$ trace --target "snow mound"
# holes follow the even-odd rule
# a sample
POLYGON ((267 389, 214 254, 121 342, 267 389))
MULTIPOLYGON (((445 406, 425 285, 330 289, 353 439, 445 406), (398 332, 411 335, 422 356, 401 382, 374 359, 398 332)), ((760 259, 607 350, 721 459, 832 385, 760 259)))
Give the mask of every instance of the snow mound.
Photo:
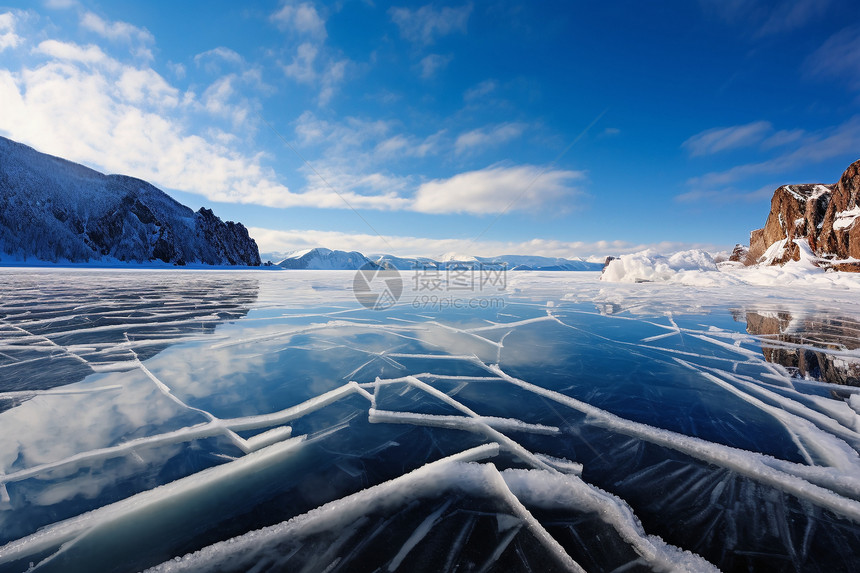
POLYGON ((601 276, 601 280, 612 282, 634 283, 643 282, 682 282, 686 284, 709 284, 713 282, 707 273, 719 271, 715 262, 709 253, 699 250, 691 250, 679 252, 671 255, 661 255, 652 250, 646 250, 637 253, 622 255, 618 258, 611 261, 601 276))

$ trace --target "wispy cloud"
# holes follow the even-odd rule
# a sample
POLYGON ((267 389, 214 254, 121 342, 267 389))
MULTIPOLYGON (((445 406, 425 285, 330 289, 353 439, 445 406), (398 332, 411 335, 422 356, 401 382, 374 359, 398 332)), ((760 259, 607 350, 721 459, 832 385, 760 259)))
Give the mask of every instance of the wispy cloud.
POLYGON ((682 147, 686 149, 691 156, 699 156, 713 154, 728 150, 755 145, 763 141, 766 135, 774 129, 768 121, 757 121, 748 124, 729 127, 708 129, 693 136, 683 142, 682 147))
POLYGON ((699 203, 703 201, 722 204, 733 204, 749 202, 755 202, 770 198, 779 184, 773 183, 774 184, 765 185, 751 191, 738 190, 734 188, 715 190, 705 190, 699 189, 690 191, 679 195, 675 197, 676 201, 683 203, 699 203))
POLYGON ((808 74, 814 78, 827 78, 847 81, 852 89, 860 89, 860 27, 854 26, 842 30, 832 36, 821 46, 807 58, 804 66, 808 74))
POLYGON ((85 12, 81 17, 80 23, 82 28, 89 30, 109 40, 138 41, 144 43, 153 43, 155 39, 153 35, 147 30, 122 21, 108 21, 103 19, 93 12, 85 12))
POLYGON ((209 72, 217 72, 220 68, 220 64, 225 63, 233 65, 240 65, 244 62, 242 56, 230 48, 220 46, 195 55, 193 59, 196 65, 205 67, 209 72))
POLYGON ((746 178, 766 174, 785 173, 800 166, 813 164, 852 153, 852 150, 860 149, 860 116, 855 116, 841 125, 806 134, 798 139, 792 148, 775 157, 762 161, 743 164, 724 171, 713 172, 688 180, 692 187, 705 188, 733 184, 746 178))
POLYGON ((485 80, 469 89, 464 92, 463 99, 468 102, 480 99, 496 90, 498 86, 496 80, 485 80))
POLYGON ((304 42, 298 46, 295 54, 291 63, 282 67, 285 75, 300 83, 316 86, 320 89, 317 101, 320 106, 325 106, 330 102, 338 86, 344 81, 347 70, 351 63, 348 59, 325 59, 320 56, 322 49, 317 45, 310 42, 304 42))
POLYGON ((784 176, 801 168, 844 156, 848 162, 857 158, 851 154, 860 148, 860 116, 856 116, 839 125, 812 132, 796 129, 777 131, 764 139, 760 139, 760 154, 771 153, 770 157, 764 160, 745 163, 720 171, 713 171, 691 178, 687 182, 688 191, 675 197, 678 202, 706 201, 724 203, 743 201, 756 201, 768 198, 775 188, 786 183, 784 176), (761 186, 762 179, 781 182, 761 186))
POLYGON ((829 8, 830 0, 791 0, 775 6, 771 6, 764 22, 758 30, 758 34, 763 36, 793 31, 804 27, 824 15, 829 8))
POLYGON ((248 230, 259 246, 261 253, 277 259, 290 251, 319 247, 350 251, 357 250, 365 254, 390 254, 398 256, 418 256, 437 257, 445 253, 456 252, 476 256, 497 256, 509 254, 532 254, 540 256, 569 258, 580 257, 592 257, 601 259, 608 255, 617 255, 651 249, 661 253, 672 253, 682 250, 697 248, 713 251, 722 250, 725 246, 697 243, 668 242, 652 243, 634 243, 616 240, 576 241, 565 241, 545 239, 535 239, 524 241, 499 241, 485 240, 476 242, 461 238, 434 238, 413 236, 377 235, 366 233, 346 233, 334 231, 304 229, 280 230, 252 227, 248 230))
POLYGON ((832 3, 830 0, 786 0, 775 2, 768 0, 699 0, 699 3, 706 12, 730 24, 747 27, 755 38, 791 32, 803 28, 826 14, 832 3))
POLYGON ((11 12, 0 14, 0 52, 2 52, 8 48, 14 48, 18 46, 22 40, 15 32, 16 16, 11 12))
POLYGON ((303 35, 309 36, 319 40, 325 39, 327 35, 324 18, 320 14, 312 2, 304 2, 298 3, 287 1, 274 13, 270 16, 270 20, 283 30, 288 30, 303 35))
POLYGON ((510 122, 488 127, 476 129, 462 134, 456 139, 455 146, 456 153, 462 153, 470 151, 479 151, 492 147, 503 144, 509 141, 520 137, 528 126, 526 124, 518 122, 510 122))
POLYGON ((437 73, 445 68, 449 64, 452 59, 450 55, 430 54, 422 58, 420 62, 419 62, 420 74, 423 79, 429 79, 434 77, 437 73))
POLYGON ((467 29, 468 18, 472 10, 472 5, 468 4, 460 7, 447 7, 437 8, 432 5, 426 5, 417 9, 394 7, 388 10, 392 20, 398 27, 403 38, 415 43, 427 45, 434 43, 438 37, 449 35, 456 32, 465 33, 467 29))

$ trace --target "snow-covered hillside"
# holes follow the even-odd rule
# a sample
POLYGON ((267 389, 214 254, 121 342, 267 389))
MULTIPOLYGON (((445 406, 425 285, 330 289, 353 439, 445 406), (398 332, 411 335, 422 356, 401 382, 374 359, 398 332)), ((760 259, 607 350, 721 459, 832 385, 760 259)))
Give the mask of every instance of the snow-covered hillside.
POLYGON ((360 253, 354 251, 348 252, 323 248, 313 248, 294 252, 288 255, 276 265, 288 269, 325 270, 355 270, 365 265, 375 266, 373 262, 360 253))
POLYGON ((161 261, 179 265, 194 263, 217 265, 260 265, 258 247, 243 225, 231 222, 224 223, 210 210, 193 211, 145 181, 122 175, 105 175, 78 164, 38 152, 28 147, 0 136, 0 253, 11 259, 35 259, 54 262, 122 261, 127 262, 161 261))
POLYGON ((433 258, 425 257, 404 257, 386 254, 377 254, 366 256, 359 252, 353 251, 332 250, 320 247, 292 252, 284 256, 276 265, 289 269, 326 270, 355 270, 365 265, 375 265, 383 269, 395 269, 401 271, 429 268, 445 269, 460 266, 475 266, 480 265, 499 268, 505 267, 509 270, 575 271, 593 271, 602 269, 603 264, 590 262, 579 259, 569 259, 522 255, 508 255, 496 257, 481 257, 450 253, 433 258))
POLYGON ((370 257, 376 262, 385 268, 395 268, 399 270, 408 270, 416 268, 434 267, 442 269, 458 265, 480 265, 498 267, 505 267, 509 270, 571 271, 593 271, 602 269, 603 263, 593 263, 578 259, 555 258, 527 255, 507 255, 495 257, 483 257, 454 254, 449 253, 436 259, 420 257, 411 258, 397 257, 390 255, 381 255, 370 257))

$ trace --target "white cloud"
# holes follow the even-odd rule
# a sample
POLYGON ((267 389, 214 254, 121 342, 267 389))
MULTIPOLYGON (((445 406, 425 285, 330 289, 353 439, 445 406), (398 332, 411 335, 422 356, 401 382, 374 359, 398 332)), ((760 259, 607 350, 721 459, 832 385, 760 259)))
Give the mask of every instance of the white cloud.
POLYGON ((455 146, 456 153, 461 153, 477 149, 480 150, 493 146, 499 145, 516 138, 520 137, 527 126, 523 123, 514 122, 510 123, 505 123, 490 127, 477 129, 462 134, 456 139, 455 146))
POLYGON ((15 15, 11 12, 0 14, 0 52, 2 52, 8 48, 14 48, 21 44, 22 39, 15 32, 15 28, 16 20, 15 15))
POLYGON ((410 236, 377 235, 370 232, 353 234, 334 231, 312 230, 275 230, 256 227, 251 227, 248 232, 256 241, 262 254, 272 254, 273 258, 295 250, 319 247, 350 251, 357 250, 367 255, 384 253, 400 256, 418 256, 437 257, 444 253, 455 252, 476 256, 495 256, 515 254, 528 254, 541 256, 571 258, 576 257, 592 257, 601 260, 606 256, 630 253, 650 248, 661 253, 671 253, 692 248, 700 248, 713 251, 719 250, 724 246, 672 242, 638 244, 625 241, 567 241, 543 239, 534 239, 526 241, 497 241, 487 240, 475 241, 459 238, 434 238, 410 236))
POLYGON ((757 121, 748 124, 723 128, 716 128, 707 130, 693 136, 683 142, 682 146, 693 156, 709 155, 728 150, 759 144, 772 129, 771 123, 764 121, 757 121))
MULTIPOLYGON (((263 166, 261 154, 247 155, 237 150, 230 135, 212 128, 205 136, 187 132, 187 111, 210 108, 216 114, 232 88, 227 81, 216 82, 200 101, 191 94, 182 94, 151 68, 124 64, 108 56, 98 47, 46 40, 34 52, 47 57, 47 62, 15 71, 0 68, 0 133, 43 151, 89 165, 103 171, 133 175, 163 187, 200 194, 213 201, 249 203, 279 207, 299 206, 345 208, 342 199, 333 191, 324 187, 311 188, 307 193, 295 193, 279 182, 274 171, 263 166)), ((347 190, 343 194, 355 208, 398 208, 396 192, 370 196, 347 190)))
POLYGON ((420 74, 423 79, 429 79, 435 76, 437 72, 445 68, 449 64, 452 59, 450 55, 430 54, 422 58, 420 62, 419 61, 420 74))
POLYGON ((140 28, 128 23, 119 21, 110 22, 103 19, 92 12, 87 12, 82 15, 80 23, 82 27, 110 40, 122 40, 129 41, 136 40, 143 43, 150 43, 154 42, 154 38, 150 32, 144 28, 140 28))
POLYGON ((100 64, 109 65, 116 69, 118 66, 117 62, 108 57, 98 46, 90 45, 83 47, 73 43, 63 42, 55 40, 45 40, 38 45, 35 52, 55 58, 59 60, 89 64, 100 64))
POLYGON ((290 30, 295 32, 313 37, 319 40, 325 39, 327 35, 325 27, 325 21, 320 15, 315 6, 309 2, 296 3, 288 1, 276 12, 270 16, 270 20, 284 30, 290 30))
POLYGON ((457 32, 465 33, 469 16, 472 10, 472 4, 459 7, 449 7, 437 8, 431 5, 424 6, 416 10, 400 7, 394 7, 389 10, 390 17, 400 30, 401 36, 410 41, 427 45, 432 44, 437 37, 448 35, 457 32))
POLYGON ((566 198, 568 207, 570 198, 583 194, 580 190, 571 186, 570 182, 584 179, 584 172, 551 169, 547 170, 532 165, 514 166, 495 165, 483 169, 459 174, 447 179, 438 179, 422 184, 417 191, 412 209, 426 213, 465 213, 484 214, 505 212, 509 205, 516 210, 533 210, 566 198))
POLYGON ((491 93, 497 89, 497 83, 493 80, 485 80, 469 89, 465 92, 463 97, 465 101, 471 101, 482 98, 482 97, 491 93))

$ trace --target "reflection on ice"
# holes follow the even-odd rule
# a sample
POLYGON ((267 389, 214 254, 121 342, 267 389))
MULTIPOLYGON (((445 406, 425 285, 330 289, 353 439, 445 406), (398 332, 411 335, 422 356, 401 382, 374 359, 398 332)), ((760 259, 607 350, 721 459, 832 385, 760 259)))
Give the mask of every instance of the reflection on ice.
MULTIPOLYGON (((123 295, 121 277, 89 276, 101 290, 99 311, 119 319, 92 327, 74 326, 82 310, 61 306, 55 312, 35 295, 28 313, 5 319, 3 324, 31 324, 15 345, 15 376, 2 379, 5 399, 18 404, 0 414, 0 571, 113 571, 382 570, 569 571, 852 570, 860 542, 860 390, 799 377, 769 351, 819 348, 816 352, 848 361, 858 356, 852 316, 860 316, 857 295, 845 296, 839 318, 814 318, 840 339, 826 344, 796 319, 776 314, 777 332, 765 332, 762 310, 731 314, 750 292, 715 295, 708 302, 661 285, 604 285, 591 278, 517 278, 506 309, 432 312, 403 303, 386 312, 367 311, 351 299, 349 273, 178 273, 160 303, 134 312, 127 306, 152 294, 123 295), (58 357, 76 354, 90 373, 55 384, 41 354, 49 343, 58 357), (179 314, 199 312, 197 328, 179 314)), ((792 317, 822 315, 814 303, 785 298, 792 317)), ((41 285, 63 295, 62 280, 41 276, 41 285)))
POLYGON ((77 382, 92 373, 132 369, 135 355, 145 360, 177 341, 210 334, 220 321, 241 318, 257 295, 258 283, 251 275, 226 281, 216 273, 177 273, 170 271, 143 271, 119 273, 67 270, 59 281, 52 270, 35 270, 6 269, 0 277, 0 373, 3 383, 0 393, 0 411, 51 388, 77 382))
POLYGON ((860 347, 860 321, 844 317, 798 316, 793 316, 791 312, 746 311, 745 318, 748 333, 763 337, 766 342, 761 350, 767 360, 795 371, 802 376, 837 384, 860 386, 860 356, 857 351, 860 347))

